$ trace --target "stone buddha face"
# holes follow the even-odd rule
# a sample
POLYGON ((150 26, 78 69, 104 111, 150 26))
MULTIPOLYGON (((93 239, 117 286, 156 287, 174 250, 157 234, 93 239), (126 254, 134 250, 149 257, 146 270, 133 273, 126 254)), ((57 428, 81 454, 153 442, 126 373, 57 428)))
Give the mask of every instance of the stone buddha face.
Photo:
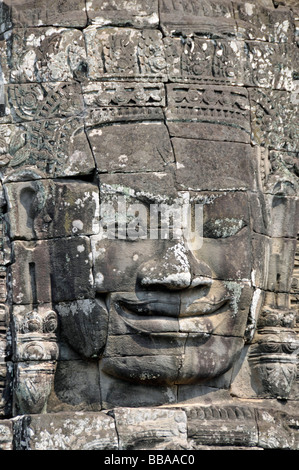
MULTIPOLYGON (((164 166, 164 170, 153 174, 141 173, 105 174, 100 177, 100 198, 102 202, 104 231, 92 237, 92 247, 96 293, 106 296, 109 313, 107 342, 102 357, 102 372, 117 378, 141 384, 193 384, 217 377, 230 369, 244 346, 245 334, 253 296, 251 277, 252 267, 253 188, 256 183, 254 167, 254 155, 247 144, 175 138, 168 154, 176 157, 164 166), (183 217, 184 211, 191 219, 183 217)), ((122 133, 122 143, 130 138, 130 125, 114 129, 122 133)), ((165 124, 152 125, 148 133, 166 131, 165 124)), ((146 145, 153 155, 157 146, 156 140, 148 138, 146 145)), ((105 128, 100 136, 105 143, 112 129, 105 128)), ((119 150, 125 162, 126 151, 123 147, 119 150)), ((116 147, 115 161, 120 156, 116 147)), ((134 127, 143 131, 141 123, 134 127)), ((113 143, 109 151, 113 154, 113 143)))
MULTIPOLYGON (((10 206, 10 216, 16 256, 24 256, 29 268, 24 288, 20 280, 14 294, 15 303, 48 303, 52 300, 60 318, 62 338, 85 359, 99 359, 102 374, 138 384, 165 385, 197 384, 220 376, 230 369, 244 347, 248 320, 254 313, 252 308, 255 288, 252 282, 252 273, 256 270, 254 229, 262 223, 257 154, 249 143, 248 98, 246 91, 239 87, 187 84, 168 85, 165 93, 163 84, 118 84, 84 84, 85 99, 88 104, 97 96, 104 101, 108 90, 113 96, 112 101, 121 103, 118 109, 129 100, 128 95, 145 104, 137 109, 141 117, 168 99, 166 123, 159 114, 152 122, 140 118, 133 120, 126 106, 127 120, 121 124, 111 122, 97 128, 92 121, 86 131, 97 165, 97 174, 79 182, 75 179, 43 179, 38 174, 32 182, 7 182, 9 200, 21 199, 17 214, 10 206), (194 115, 201 109, 205 116, 186 123, 181 115, 187 104, 194 115), (40 254, 32 258, 32 247, 19 239, 39 240, 36 253, 49 253, 43 261, 40 254), (223 116, 219 121, 212 116, 215 110, 223 116), (31 293, 33 279, 38 284, 31 293)), ((86 159, 86 174, 90 174, 91 158, 86 159)), ((80 169, 84 171, 85 163, 81 160, 80 169)))
POLYGON ((109 315, 107 343, 103 355, 103 371, 119 378, 140 383, 165 384, 188 384, 219 376, 230 368, 244 345, 244 336, 252 298, 249 266, 251 261, 249 210, 247 197, 243 194, 225 195, 214 192, 207 195, 202 195, 204 220, 203 231, 204 236, 201 248, 193 250, 185 236, 172 240, 99 240, 95 236, 93 253, 95 257, 97 293, 108 291, 109 315), (233 202, 235 208, 224 215, 217 205, 229 208, 233 202))
POLYGON ((46 402, 54 372, 48 363, 57 361, 55 386, 63 397, 72 388, 67 369, 76 377, 81 359, 94 387, 107 392, 107 380, 157 387, 209 383, 228 372, 236 362, 247 340, 252 338, 265 292, 280 309, 289 291, 297 233, 283 214, 296 212, 292 183, 286 182, 287 197, 284 190, 285 165, 276 182, 275 168, 288 152, 294 154, 293 105, 288 101, 293 85, 293 61, 291 12, 273 8, 273 3, 266 0, 261 4, 224 1, 133 1, 127 12, 127 2, 89 2, 83 18, 84 5, 69 19, 60 17, 61 27, 50 27, 45 19, 32 27, 26 8, 18 13, 16 31, 5 30, 1 47, 1 72, 4 76, 6 107, 1 109, 0 166, 7 206, 2 205, 8 225, 13 257, 9 265, 11 280, 11 308, 15 331, 15 365, 26 374, 19 380, 22 400, 27 392, 26 366, 35 379, 40 362, 46 373, 42 406, 46 402), (43 325, 49 312, 60 320, 50 332, 43 325), (267 187, 271 157, 273 185, 267 187), (273 212, 280 222, 269 225, 273 212))

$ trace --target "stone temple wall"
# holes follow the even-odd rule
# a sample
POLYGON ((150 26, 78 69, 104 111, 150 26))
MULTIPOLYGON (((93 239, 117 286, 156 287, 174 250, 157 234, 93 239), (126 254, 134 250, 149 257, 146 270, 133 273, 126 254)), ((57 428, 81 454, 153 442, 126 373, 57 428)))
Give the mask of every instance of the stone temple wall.
POLYGON ((299 449, 299 337, 298 198, 299 0, 21 0, 1 0, 0 9, 0 450, 102 450, 299 449))

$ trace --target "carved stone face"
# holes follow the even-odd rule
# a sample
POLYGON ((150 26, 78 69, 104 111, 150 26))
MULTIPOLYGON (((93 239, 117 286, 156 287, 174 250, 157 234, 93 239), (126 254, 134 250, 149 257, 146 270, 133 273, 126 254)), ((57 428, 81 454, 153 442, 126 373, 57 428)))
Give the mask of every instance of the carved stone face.
MULTIPOLYGON (((204 383, 213 386, 236 362, 247 340, 252 342, 262 306, 267 306, 260 315, 259 334, 253 352, 267 372, 277 358, 276 343, 281 347, 284 365, 293 351, 293 330, 288 338, 278 328, 294 328, 293 316, 289 314, 289 297, 298 229, 292 220, 296 218, 296 133, 297 100, 293 100, 296 54, 292 10, 275 8, 270 0, 259 3, 224 0, 89 1, 67 9, 68 2, 60 3, 57 26, 49 26, 53 13, 43 14, 47 1, 44 9, 35 7, 37 21, 25 6, 13 13, 13 29, 8 16, 0 46, 4 105, 0 102, 0 168, 5 197, 0 201, 11 247, 11 259, 2 261, 9 274, 9 304, 12 314, 18 411, 42 411, 50 392, 55 368, 54 393, 60 405, 81 407, 118 405, 118 383, 137 384, 142 396, 141 404, 164 404, 177 400, 177 387, 204 383), (163 392, 159 399, 148 398, 142 384, 163 392), (273 355, 268 357, 268 326, 275 337, 273 355), (152 224, 156 209, 167 211, 165 220, 161 215, 152 224), (191 208, 191 220, 181 217, 185 208, 191 208), (49 332, 46 319, 53 325, 49 332), (116 393, 111 401, 108 393, 116 393)), ((135 397, 120 403, 136 406, 135 397)), ((47 409, 57 411, 52 401, 47 409)), ((297 366, 292 358, 292 375, 297 366)))
POLYGON ((241 280, 241 273, 244 269, 244 264, 250 257, 248 226, 239 229, 238 223, 243 224, 243 220, 232 217, 236 225, 223 228, 226 233, 232 231, 224 238, 219 238, 219 231, 224 220, 218 218, 214 236, 205 239, 202 248, 197 251, 190 250, 185 240, 167 241, 140 240, 133 242, 119 241, 97 242, 95 250, 95 257, 99 251, 102 260, 104 249, 109 259, 109 267, 96 272, 96 276, 100 279, 98 291, 105 290, 107 284, 112 291, 115 284, 115 290, 109 299, 110 309, 107 343, 103 359, 103 371, 123 379, 144 383, 177 384, 195 383, 203 379, 215 377, 229 369, 244 344, 244 335, 251 298, 250 281, 241 280), (222 260, 230 256, 231 261, 226 263, 222 260), (222 276, 230 268, 230 275, 222 276), (127 280, 122 284, 121 279, 128 276, 127 280))
MULTIPOLYGON (((100 359, 102 373, 133 382, 156 384, 192 384, 217 377, 231 368, 243 347, 253 293, 251 273, 256 268, 253 255, 253 205, 258 208, 256 192, 258 188, 257 157, 249 142, 249 104, 246 90, 239 87, 180 83, 163 86, 164 63, 161 70, 152 67, 155 83, 89 82, 83 85, 83 96, 90 112, 87 116, 87 136, 97 164, 98 176, 94 183, 74 180, 45 179, 29 182, 7 182, 9 200, 20 199, 18 211, 10 206, 11 236, 16 239, 14 249, 28 267, 28 279, 18 281, 14 293, 14 303, 54 302, 61 320, 62 337, 83 357, 100 359), (202 218, 194 238, 202 243, 190 243, 187 231, 162 235, 159 225, 157 238, 151 239, 149 222, 152 206, 161 204, 170 209, 187 202, 191 208, 200 206, 202 218), (137 236, 106 237, 101 233, 101 209, 106 203, 115 210, 121 196, 125 202, 126 228, 133 225, 138 203, 138 222, 145 231, 137 236), (30 240, 40 239, 34 253, 48 253, 43 264, 39 255, 32 256, 30 240), (112 117, 115 109, 124 113, 122 124, 114 123, 112 117), (192 118, 186 123, 183 116, 187 105, 192 118), (35 270, 34 278, 38 284, 32 293, 32 265, 35 270), (101 106, 110 104, 110 115, 106 117, 101 106), (159 107, 166 104, 166 124, 159 107), (95 126, 96 119, 109 121, 103 126, 95 126), (29 244, 19 242, 18 238, 27 238, 29 244), (222 117, 215 121, 215 111, 222 117), (148 116, 154 120, 146 122, 148 116)), ((92 166, 90 150, 84 156, 82 132, 75 132, 80 147, 73 146, 72 165, 48 167, 53 176, 65 176, 78 172, 88 175, 92 166)), ((133 48, 135 39, 150 48, 155 32, 143 36, 136 30, 131 38, 133 48)), ((113 42, 112 50, 117 55, 117 36, 124 33, 116 32, 104 40, 113 42)), ((69 102, 74 91, 66 87, 56 91, 69 102)), ((172 225, 182 230, 184 223, 173 214, 172 225)), ((111 216, 119 227, 122 209, 111 216)), ((14 276, 21 278, 23 272, 21 268, 14 276)), ((254 217, 259 221, 261 217, 259 209, 254 217)))
MULTIPOLYGON (((253 292, 251 282, 252 258, 252 203, 248 190, 254 187, 254 155, 245 143, 222 143, 221 148, 217 142, 182 139, 173 139, 173 147, 177 163, 165 165, 165 171, 153 175, 144 173, 104 175, 100 178, 100 197, 102 204, 115 209, 115 239, 104 238, 103 234, 91 237, 96 291, 100 294, 106 294, 109 307, 108 337, 102 360, 102 369, 104 373, 133 382, 157 384, 187 384, 196 383, 219 376, 229 369, 244 346, 244 338, 253 292), (187 201, 190 206, 201 208, 201 219, 197 221, 193 211, 194 233, 192 242, 187 229, 178 231, 183 225, 178 213, 173 213, 172 232, 166 233, 161 221, 156 239, 151 239, 151 211, 153 207, 173 209, 179 206, 179 201, 187 201), (225 162, 222 172, 210 170, 209 164, 220 159, 225 162), (242 162, 237 172, 235 156, 242 162), (117 230, 121 227, 126 229, 119 238, 117 230), (117 211, 120 199, 122 209, 117 211), (122 219, 125 210, 128 215, 122 219)), ((150 153, 154 154, 157 145, 153 140, 150 153)), ((126 134, 122 133, 122 142, 126 142, 126 134)), ((103 139, 103 133, 98 137, 103 139)))

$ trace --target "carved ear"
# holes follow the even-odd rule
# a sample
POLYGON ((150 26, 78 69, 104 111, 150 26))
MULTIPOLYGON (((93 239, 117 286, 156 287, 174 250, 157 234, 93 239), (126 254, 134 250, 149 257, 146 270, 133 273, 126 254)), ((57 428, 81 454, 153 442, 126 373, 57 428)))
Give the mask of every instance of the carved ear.
POLYGON ((34 218, 36 217, 38 210, 36 202, 36 190, 30 184, 30 186, 23 188, 20 193, 20 202, 24 208, 26 212, 27 216, 26 226, 29 228, 33 230, 34 228, 34 218))
POLYGON ((49 198, 51 191, 51 183, 46 182, 43 180, 36 181, 14 182, 5 184, 5 193, 8 206, 7 219, 9 224, 10 234, 11 238, 20 238, 29 240, 39 238, 44 218, 47 213, 47 209, 49 198))

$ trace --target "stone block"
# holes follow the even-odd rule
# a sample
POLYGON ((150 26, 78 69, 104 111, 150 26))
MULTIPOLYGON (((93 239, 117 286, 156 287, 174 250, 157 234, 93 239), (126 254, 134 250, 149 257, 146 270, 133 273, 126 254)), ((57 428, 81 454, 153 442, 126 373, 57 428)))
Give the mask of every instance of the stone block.
POLYGON ((86 358, 95 358, 100 356, 105 346, 107 335, 108 311, 106 305, 99 298, 94 299, 88 299, 78 300, 71 302, 57 304, 56 309, 59 315, 61 326, 61 334, 73 349, 86 358))
POLYGON ((204 85, 171 84, 167 86, 167 99, 168 105, 166 109, 166 117, 169 130, 171 136, 186 138, 193 138, 210 140, 211 134, 215 140, 220 140, 235 142, 250 142, 250 116, 248 96, 246 90, 238 87, 232 87, 204 85))
POLYGON ((272 43, 266 43, 262 41, 245 41, 246 57, 244 61, 244 85, 262 88, 293 91, 295 86, 293 75, 296 71, 293 65, 298 62, 298 52, 293 44, 285 43, 278 44, 272 43))
POLYGON ((76 82, 71 83, 63 82, 59 83, 31 83, 13 84, 5 85, 5 102, 10 114, 6 119, 7 122, 16 122, 33 121, 57 118, 62 118, 79 115, 83 112, 84 106, 80 85, 76 82))
POLYGON ((102 405, 104 409, 108 409, 118 407, 142 407, 159 406, 165 404, 175 404, 177 401, 177 386, 152 386, 149 384, 140 384, 127 382, 111 376, 105 373, 101 367, 100 378, 100 382, 102 401, 102 405))
POLYGON ((284 91, 259 89, 251 89, 249 93, 251 108, 252 136, 253 143, 259 145, 263 145, 271 149, 282 150, 286 150, 292 152, 298 150, 298 123, 296 117, 298 113, 298 105, 292 102, 290 94, 284 91))
POLYGON ((74 239, 57 239, 33 242, 17 241, 13 243, 13 247, 15 259, 11 272, 13 289, 13 302, 20 305, 59 302, 85 298, 93 297, 93 280, 91 270, 90 251, 89 240, 85 237, 79 237, 74 239))
MULTIPOLYGON (((269 194, 265 195, 266 203, 268 212, 268 216, 270 221, 268 227, 267 234, 274 238, 284 237, 285 238, 296 238, 299 230, 299 201, 297 197, 289 197, 278 193, 277 195, 271 195, 269 194)), ((284 184, 281 180, 281 186, 279 182, 276 186, 280 187, 284 184)))
POLYGON ((87 5, 87 15, 92 24, 96 24, 102 26, 132 26, 138 28, 146 28, 157 27, 159 23, 158 6, 158 0, 154 0, 150 2, 143 0, 135 0, 128 2, 125 0, 113 0, 103 1, 91 0, 87 5))
POLYGON ((251 1, 247 2, 234 1, 233 4, 237 27, 238 36, 243 38, 246 40, 257 40, 261 41, 282 43, 294 40, 294 20, 292 12, 289 8, 282 8, 276 9, 271 6, 265 6, 258 2, 251 1))
POLYGON ((136 334, 119 335, 113 336, 111 333, 107 339, 104 357, 109 358, 111 363, 112 358, 118 358, 125 355, 132 356, 137 356, 141 355, 152 356, 162 355, 162 351, 167 348, 167 355, 172 356, 183 353, 184 347, 187 337, 187 333, 179 333, 171 335, 169 332, 165 332, 165 337, 160 337, 153 334, 151 336, 144 338, 140 331, 136 334))
POLYGON ((271 88, 282 90, 294 91, 295 86, 293 76, 294 70, 294 64, 297 60, 298 52, 292 43, 274 43, 259 41, 244 41, 238 38, 226 39, 215 39, 215 40, 199 38, 195 36, 181 40, 175 37, 164 37, 164 43, 169 79, 173 82, 193 84, 194 83, 203 83, 211 85, 220 85, 255 86, 263 88, 271 88))
POLYGON ((88 133, 88 137, 94 154, 98 170, 101 172, 116 172, 155 171, 153 172, 163 171, 169 163, 173 163, 174 159, 170 140, 167 128, 164 124, 160 123, 142 124, 127 124, 107 126, 93 130, 88 133))
POLYGON ((51 389, 55 371, 55 361, 33 361, 31 362, 19 362, 15 364, 14 373, 13 401, 14 403, 14 414, 17 415, 33 413, 34 414, 45 413, 47 402, 51 389))
POLYGON ((177 181, 180 189, 185 190, 206 191, 229 190, 256 189, 257 172, 256 157, 254 152, 249 145, 238 143, 207 141, 201 140, 172 138, 177 165, 176 174, 177 181))
POLYGON ((292 276, 296 246, 296 239, 286 238, 271 238, 263 235, 255 234, 253 237, 253 273, 255 286, 269 291, 278 293, 289 292, 291 288, 292 276))
MULTIPOLYGON (((165 354, 145 356, 127 356, 104 357, 102 361, 102 369, 104 373, 113 377, 120 379, 125 383, 130 382, 141 385, 154 385, 158 389, 164 386, 175 386, 179 381, 180 374, 179 370, 181 366, 181 356, 170 355, 166 352, 165 354)), ((151 402, 152 397, 148 400, 151 402)))
POLYGON ((11 8, 10 4, 6 1, 5 3, 1 1, 0 12, 0 34, 1 34, 10 29, 11 29, 12 25, 11 18, 11 8))
MULTIPOLYGON (((156 354, 155 347, 155 342, 160 340, 154 336, 149 337, 150 334, 159 331, 165 333, 164 342, 169 335, 171 346, 167 349, 168 351, 176 344, 182 343, 182 339, 180 340, 179 335, 173 335, 173 342, 171 337, 171 333, 179 333, 179 310, 180 294, 174 292, 170 293, 144 292, 139 291, 138 294, 123 292, 112 293, 110 297, 111 313, 109 317, 109 332, 114 338, 115 347, 117 348, 122 346, 116 342, 119 337, 121 343, 123 335, 132 335, 135 340, 135 350, 142 347, 146 347, 146 337, 148 337, 148 346, 149 354, 156 354), (125 302, 134 304, 139 302, 141 306, 146 299, 148 299, 148 303, 153 300, 152 315, 142 315, 142 312, 129 315, 128 309, 121 308, 125 302), (164 311, 165 316, 159 318, 159 309, 164 311)), ((132 350, 130 348, 126 350, 130 354, 132 350)), ((124 338, 124 343, 131 340, 124 338)))
POLYGON ((13 425, 12 421, 8 420, 1 420, 0 427, 0 450, 13 450, 13 442, 14 438, 13 433, 13 425))
POLYGON ((19 362, 26 361, 30 362, 39 361, 53 361, 57 359, 59 351, 58 349, 56 332, 58 325, 58 320, 56 312, 53 309, 51 304, 43 304, 38 307, 31 305, 14 305, 12 311, 12 319, 11 326, 13 330, 13 358, 14 362, 19 362))
MULTIPOLYGON (((187 251, 183 245, 172 240, 132 239, 103 239, 102 236, 91 237, 93 258, 95 285, 97 292, 135 292, 135 289, 156 290, 157 286, 161 289, 178 289, 188 287, 192 280, 191 278, 192 274, 199 276, 200 267, 192 272, 189 264, 187 251), (182 258, 178 257, 180 252, 183 252, 182 258)), ((195 264, 198 259, 196 257, 195 264)))
POLYGON ((118 441, 113 418, 104 413, 78 413, 69 413, 38 415, 23 418, 20 439, 17 443, 17 450, 94 450, 118 450, 118 441))
POLYGON ((221 192, 205 193, 195 193, 195 198, 198 203, 202 200, 203 208, 203 237, 215 239, 224 238, 228 238, 237 234, 245 227, 250 227, 251 215, 247 193, 238 191, 226 193, 221 192))
POLYGON ((11 268, 12 290, 12 297, 13 303, 20 305, 43 303, 51 303, 51 270, 49 246, 48 242, 44 241, 33 242, 17 241, 13 243, 14 262, 11 268))
POLYGON ((91 239, 93 258, 95 284, 97 292, 134 292, 136 285, 136 274, 139 266, 144 262, 153 257, 157 254, 157 242, 154 240, 138 240, 133 243, 125 240, 106 240, 94 235, 91 239))
POLYGON ((252 367, 249 361, 250 346, 246 345, 243 350, 239 358, 233 368, 233 372, 230 387, 232 394, 236 397, 242 399, 252 399, 257 398, 260 391, 256 382, 254 378, 252 367))
POLYGON ((298 416, 274 410, 257 410, 257 423, 259 430, 259 436, 258 445, 267 450, 273 449, 284 450, 298 450, 298 416))
POLYGON ((140 172, 126 173, 104 174, 100 176, 100 193, 101 201, 108 203, 113 195, 117 194, 120 196, 132 197, 138 203, 144 202, 145 204, 154 203, 162 203, 169 204, 177 198, 178 198, 178 192, 176 188, 174 171, 174 165, 169 164, 162 172, 140 172))
POLYGON ((61 360, 57 361, 55 376, 51 392, 48 399, 47 408, 48 413, 60 413, 68 411, 81 411, 85 412, 100 411, 102 407, 101 402, 101 398, 98 363, 94 361, 83 360, 77 357, 77 359, 61 360))
POLYGON ((111 107, 97 108, 87 108, 85 120, 87 129, 91 128, 92 129, 103 124, 116 123, 124 123, 146 121, 163 121, 164 117, 163 108, 156 106, 109 106, 111 107))
POLYGON ((48 179, 43 180, 9 183, 5 186, 8 205, 8 216, 9 230, 11 239, 23 239, 27 240, 86 235, 96 234, 99 230, 99 191, 97 186, 83 181, 59 180, 55 181, 48 179))
MULTIPOLYGON (((160 83, 122 82, 112 81, 114 82, 93 82, 86 84, 82 84, 83 95, 86 106, 93 108, 104 107, 126 107, 130 108, 134 107, 165 106, 165 92, 164 85, 160 83)), ((137 112, 137 108, 133 111, 137 112)))
POLYGON ((162 33, 157 30, 152 30, 146 29, 141 31, 129 28, 103 28, 92 25, 84 31, 87 47, 89 78, 95 80, 156 81, 166 81, 167 79, 165 59, 162 40, 162 33))
POLYGON ((56 239, 50 242, 52 278, 52 299, 55 303, 94 297, 94 282, 92 272, 92 265, 90 253, 90 239, 82 236, 75 239, 66 238, 56 239))
POLYGON ((63 119, 43 120, 15 125, 3 125, 0 130, 2 139, 2 145, 0 158, 1 172, 6 181, 19 181, 31 179, 66 177, 78 175, 87 175, 93 172, 95 166, 93 158, 84 129, 84 124, 80 118, 73 117, 63 119))
POLYGON ((194 255, 196 260, 199 260, 209 266, 212 272, 212 276, 217 279, 224 279, 228 281, 233 281, 250 280, 251 266, 251 253, 250 232, 248 228, 245 228, 235 235, 225 238, 221 238, 217 239, 213 238, 204 238, 202 247, 196 251, 194 255))
POLYGON ((295 256, 296 246, 296 239, 280 238, 273 238, 269 240, 270 251, 269 260, 269 268, 267 286, 267 290, 278 292, 290 292, 292 280, 293 262, 295 256))
POLYGON ((12 22, 14 27, 30 27, 51 26, 84 27, 87 22, 87 18, 85 10, 85 4, 84 0, 79 0, 79 2, 71 0, 55 0, 50 6, 46 0, 6 0, 5 3, 11 6, 11 14, 12 22))
POLYGON ((82 80, 86 75, 87 70, 86 57, 86 53, 83 34, 80 30, 69 28, 42 27, 38 28, 19 28, 4 34, 4 38, 0 45, 2 64, 2 71, 5 83, 62 82, 76 80, 82 80))
POLYGON ((191 439, 195 448, 201 445, 241 446, 250 447, 257 446, 258 442, 259 434, 255 416, 255 409, 245 406, 221 406, 213 405, 211 406, 186 408, 188 427, 188 438, 191 439))
POLYGON ((175 37, 168 37, 164 38, 164 45, 167 64, 168 76, 171 82, 194 84, 200 83, 204 83, 208 85, 216 85, 227 86, 232 85, 243 86, 244 82, 244 65, 245 59, 243 42, 234 38, 230 39, 216 39, 214 40, 195 37, 182 39, 175 37))
POLYGON ((165 34, 169 35, 182 33, 186 35, 192 33, 209 38, 218 38, 236 35, 237 31, 232 1, 228 0, 206 1, 204 3, 199 0, 191 2, 187 0, 174 2, 170 0, 160 0, 160 16, 162 28, 165 34))
POLYGON ((0 360, 0 414, 1 420, 10 417, 12 414, 12 378, 13 366, 8 357, 1 357, 0 360))

